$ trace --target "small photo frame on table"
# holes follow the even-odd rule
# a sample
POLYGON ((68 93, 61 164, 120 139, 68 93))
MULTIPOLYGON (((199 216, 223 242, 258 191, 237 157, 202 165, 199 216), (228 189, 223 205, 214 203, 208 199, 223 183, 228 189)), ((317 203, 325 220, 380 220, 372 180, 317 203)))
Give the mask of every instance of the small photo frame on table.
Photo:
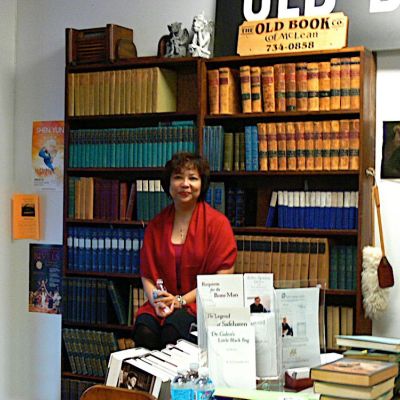
POLYGON ((383 121, 383 143, 382 152, 381 175, 381 179, 400 179, 400 121, 383 121))

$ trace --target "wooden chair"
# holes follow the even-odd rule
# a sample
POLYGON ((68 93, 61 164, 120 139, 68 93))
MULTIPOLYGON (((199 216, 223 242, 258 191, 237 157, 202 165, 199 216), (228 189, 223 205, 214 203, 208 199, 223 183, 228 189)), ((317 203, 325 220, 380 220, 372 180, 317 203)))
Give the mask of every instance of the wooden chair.
POLYGON ((89 388, 84 392, 80 398, 80 400, 157 400, 154 396, 146 392, 135 390, 131 390, 102 385, 94 385, 89 388))

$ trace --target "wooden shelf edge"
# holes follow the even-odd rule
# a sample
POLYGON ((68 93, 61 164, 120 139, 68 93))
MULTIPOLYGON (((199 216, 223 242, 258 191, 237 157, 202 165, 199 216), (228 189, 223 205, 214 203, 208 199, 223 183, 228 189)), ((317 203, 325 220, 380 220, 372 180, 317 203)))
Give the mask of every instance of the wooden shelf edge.
POLYGON ((64 272, 65 276, 81 276, 111 278, 137 279, 140 278, 140 274, 136 274, 119 272, 107 272, 85 271, 70 271, 68 270, 64 272))
POLYGON ((132 332, 133 330, 133 326, 113 324, 98 324, 79 322, 75 322, 63 321, 63 327, 73 328, 80 329, 92 329, 109 331, 132 332))
POLYGON ((99 382, 104 383, 105 377, 101 377, 89 375, 73 374, 75 373, 63 371, 61 374, 62 378, 68 378, 81 380, 85 380, 99 382))
POLYGON ((307 235, 312 236, 357 236, 358 234, 357 230, 339 230, 335 229, 330 230, 324 229, 299 229, 277 228, 255 227, 233 227, 233 231, 237 234, 254 233, 272 234, 293 235, 299 235, 303 236, 307 235))

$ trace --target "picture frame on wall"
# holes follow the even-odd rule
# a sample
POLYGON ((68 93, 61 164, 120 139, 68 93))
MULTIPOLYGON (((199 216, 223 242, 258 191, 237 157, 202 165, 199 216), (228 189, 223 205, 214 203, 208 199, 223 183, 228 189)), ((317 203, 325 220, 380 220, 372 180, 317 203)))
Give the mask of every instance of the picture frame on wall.
POLYGON ((381 179, 400 179, 400 121, 383 121, 383 141, 382 152, 381 175, 381 179))

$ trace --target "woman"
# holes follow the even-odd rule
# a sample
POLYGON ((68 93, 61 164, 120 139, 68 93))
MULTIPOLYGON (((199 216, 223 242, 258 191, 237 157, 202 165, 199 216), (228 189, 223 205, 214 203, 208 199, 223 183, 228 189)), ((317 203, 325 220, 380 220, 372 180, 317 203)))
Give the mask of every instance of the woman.
POLYGON ((196 294, 197 274, 233 273, 233 266, 237 253, 236 242, 228 219, 204 201, 209 185, 209 166, 207 161, 191 153, 176 153, 166 164, 162 184, 163 189, 172 199, 173 203, 158 214, 147 226, 141 256, 141 272, 143 288, 149 300, 137 312, 134 335, 136 346, 151 349, 160 349, 180 338, 191 340, 189 332, 190 326, 196 319, 196 294), (163 280, 165 290, 158 291, 158 299, 152 297, 158 278, 163 280))

